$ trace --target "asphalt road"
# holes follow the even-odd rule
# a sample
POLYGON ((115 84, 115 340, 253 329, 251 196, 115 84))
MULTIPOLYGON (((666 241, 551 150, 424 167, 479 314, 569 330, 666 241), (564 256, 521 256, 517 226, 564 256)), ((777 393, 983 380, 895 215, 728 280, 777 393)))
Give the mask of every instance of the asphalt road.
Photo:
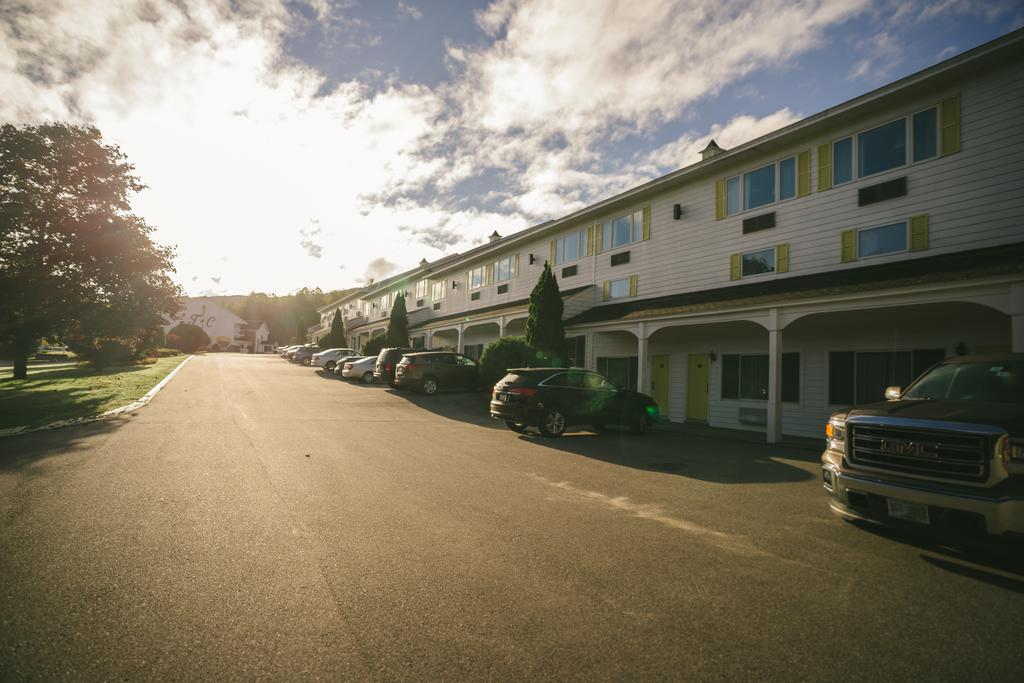
POLYGON ((556 441, 518 435, 487 419, 482 395, 455 394, 423 397, 334 380, 271 356, 206 355, 195 359, 145 408, 129 418, 0 440, 0 679, 660 679, 848 679, 1019 680, 1024 662, 1024 579, 1012 559, 956 552, 847 524, 828 513, 813 452, 662 432, 647 435, 574 433, 556 441))

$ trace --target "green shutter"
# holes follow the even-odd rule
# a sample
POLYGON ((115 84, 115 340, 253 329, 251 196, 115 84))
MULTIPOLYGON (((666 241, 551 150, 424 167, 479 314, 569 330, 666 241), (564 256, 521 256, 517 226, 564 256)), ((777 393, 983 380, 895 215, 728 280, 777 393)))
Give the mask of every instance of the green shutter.
POLYGON ((637 290, 638 276, 635 274, 630 276, 629 291, 629 295, 634 298, 637 294, 637 290))
POLYGON ((595 235, 594 244, 594 254, 599 254, 602 250, 603 228, 602 224, 599 223, 594 226, 595 230, 594 231, 595 235))
POLYGON ((929 245, 929 218, 928 214, 922 214, 910 218, 910 251, 919 251, 928 249, 929 245))
POLYGON ((810 192, 810 151, 806 150, 797 154, 797 196, 807 196, 810 192))
POLYGON ((735 253, 730 256, 730 280, 739 280, 741 277, 741 256, 739 253, 735 253))
POLYGON ((818 150, 818 175, 817 190, 822 191, 830 189, 832 185, 832 152, 831 143, 819 145, 818 150))
POLYGON ((550 244, 550 257, 548 262, 551 267, 554 267, 555 263, 556 251, 556 246, 557 240, 552 240, 550 244))
POLYGON ((851 262, 856 260, 856 229, 844 230, 841 234, 841 262, 851 262))
POLYGON ((725 179, 719 179, 715 185, 715 214, 716 220, 720 220, 726 217, 725 184, 725 179))
POLYGON ((602 300, 607 302, 610 298, 610 281, 604 281, 603 286, 603 296, 602 300))
POLYGON ((643 215, 642 238, 644 240, 650 240, 651 208, 647 206, 643 208, 643 215))
POLYGON ((961 148, 960 129, 960 96, 956 95, 942 101, 940 110, 941 114, 941 155, 944 156, 959 152, 961 148))
POLYGON ((787 243, 777 245, 776 250, 776 272, 781 273, 785 273, 789 271, 789 245, 787 243))
POLYGON ((594 256, 594 240, 595 226, 590 224, 587 229, 587 239, 586 256, 594 256))

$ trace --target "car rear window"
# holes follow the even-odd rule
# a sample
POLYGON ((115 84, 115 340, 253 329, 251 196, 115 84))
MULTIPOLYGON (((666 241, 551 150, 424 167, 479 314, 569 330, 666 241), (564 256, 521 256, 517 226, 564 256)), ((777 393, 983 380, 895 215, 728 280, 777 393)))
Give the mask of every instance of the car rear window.
POLYGON ((526 373, 509 372, 497 383, 502 384, 516 386, 531 386, 537 384, 538 378, 532 374, 526 373))

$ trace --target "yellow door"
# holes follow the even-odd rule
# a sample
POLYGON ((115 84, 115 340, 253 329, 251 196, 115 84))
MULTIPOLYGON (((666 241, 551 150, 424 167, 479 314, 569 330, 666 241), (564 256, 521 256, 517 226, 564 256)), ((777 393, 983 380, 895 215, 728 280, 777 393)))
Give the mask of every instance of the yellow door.
POLYGON ((668 355, 652 355, 652 375, 651 386, 652 396, 658 405, 659 409, 660 419, 668 422, 669 382, 669 363, 670 359, 668 355))
POLYGON ((688 354, 688 361, 687 419, 706 422, 708 418, 708 405, 709 359, 706 354, 688 354))

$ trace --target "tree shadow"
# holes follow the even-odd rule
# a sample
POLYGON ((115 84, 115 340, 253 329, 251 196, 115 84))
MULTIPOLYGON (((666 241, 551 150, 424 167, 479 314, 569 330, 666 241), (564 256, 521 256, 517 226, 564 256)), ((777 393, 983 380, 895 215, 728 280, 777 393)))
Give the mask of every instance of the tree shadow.
POLYGON ((111 433, 128 422, 126 415, 58 428, 42 430, 20 435, 0 437, 0 471, 12 471, 24 468, 49 458, 69 455, 73 452, 87 448, 86 441, 94 436, 111 433))

